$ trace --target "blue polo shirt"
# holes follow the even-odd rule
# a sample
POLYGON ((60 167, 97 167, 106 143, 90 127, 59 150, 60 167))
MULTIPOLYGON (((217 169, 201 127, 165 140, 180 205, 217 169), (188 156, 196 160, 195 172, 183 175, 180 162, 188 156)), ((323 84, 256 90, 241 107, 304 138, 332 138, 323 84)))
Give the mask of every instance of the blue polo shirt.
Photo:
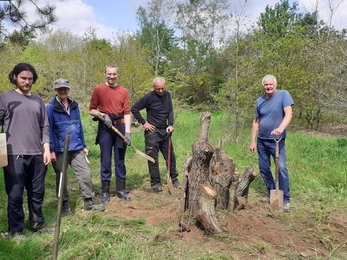
MULTIPOLYGON (((285 115, 284 110, 285 107, 292 106, 294 105, 294 101, 287 90, 276 90, 275 94, 269 99, 267 98, 265 94, 257 99, 256 104, 255 118, 260 118, 260 123, 258 135, 258 138, 265 139, 273 139, 271 132, 278 127, 281 123, 285 115)), ((286 129, 283 133, 283 138, 286 138, 286 129)))

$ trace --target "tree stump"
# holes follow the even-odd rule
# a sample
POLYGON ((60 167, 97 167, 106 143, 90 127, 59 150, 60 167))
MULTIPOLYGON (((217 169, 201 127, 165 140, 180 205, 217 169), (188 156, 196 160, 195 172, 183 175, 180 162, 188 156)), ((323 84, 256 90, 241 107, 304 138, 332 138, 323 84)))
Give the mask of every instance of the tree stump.
MULTIPOLYGON (((249 167, 240 181, 239 176, 235 169, 235 164, 232 158, 226 154, 221 147, 222 143, 219 141, 218 148, 214 148, 212 145, 208 144, 208 133, 210 124, 211 116, 210 112, 203 112, 200 117, 200 126, 199 138, 192 146, 193 155, 187 154, 186 160, 184 164, 184 176, 181 201, 180 206, 180 210, 182 214, 187 211, 185 215, 188 219, 184 220, 183 216, 179 223, 181 232, 185 231, 189 232, 189 220, 194 219, 199 226, 204 230, 206 234, 217 234, 225 231, 219 225, 215 210, 220 209, 224 210, 229 208, 230 200, 230 188, 233 182, 237 182, 237 191, 233 195, 239 197, 239 200, 248 193, 248 186, 256 175, 249 167)), ((237 206, 234 198, 234 208, 237 206)))

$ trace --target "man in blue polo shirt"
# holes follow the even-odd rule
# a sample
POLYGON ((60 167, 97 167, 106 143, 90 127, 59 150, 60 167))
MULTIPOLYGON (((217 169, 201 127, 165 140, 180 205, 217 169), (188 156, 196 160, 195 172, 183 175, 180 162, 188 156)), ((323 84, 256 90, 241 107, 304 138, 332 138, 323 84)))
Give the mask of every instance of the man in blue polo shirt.
POLYGON ((257 99, 256 104, 255 118, 253 122, 252 133, 252 139, 250 147, 251 152, 258 150, 259 167, 260 173, 264 181, 267 188, 267 195, 263 202, 269 202, 269 198, 270 190, 275 190, 275 182, 270 168, 271 164, 270 162, 271 157, 275 158, 276 143, 273 139, 274 136, 283 137, 279 143, 279 188, 284 192, 283 210, 287 212, 290 211, 290 192, 289 177, 286 162, 286 152, 285 147, 286 129, 290 123, 292 116, 292 107, 294 104, 293 100, 288 91, 284 90, 277 90, 277 81, 275 77, 271 75, 267 75, 262 79, 262 84, 265 94, 257 99))

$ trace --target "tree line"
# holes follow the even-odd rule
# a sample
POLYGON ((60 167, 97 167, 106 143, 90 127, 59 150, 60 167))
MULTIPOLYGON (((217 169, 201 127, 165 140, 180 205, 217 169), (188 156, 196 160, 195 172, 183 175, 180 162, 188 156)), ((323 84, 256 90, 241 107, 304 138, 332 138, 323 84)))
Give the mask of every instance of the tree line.
POLYGON ((293 116, 296 122, 312 128, 319 128, 322 124, 333 123, 346 123, 345 116, 347 91, 346 84, 347 52, 346 29, 338 30, 318 18, 318 10, 311 13, 299 11, 297 3, 291 3, 287 0, 282 0, 273 6, 267 6, 260 15, 255 26, 250 26, 248 18, 244 15, 248 2, 243 3, 238 14, 232 11, 231 1, 225 0, 151 0, 146 8, 140 7, 137 12, 137 18, 140 30, 132 33, 119 33, 114 41, 96 38, 97 29, 89 28, 81 37, 66 29, 51 30, 48 26, 40 38, 36 38, 34 32, 25 30, 16 31, 1 39, 0 57, 2 62, 0 73, 0 92, 13 88, 8 81, 8 73, 17 62, 24 61, 32 63, 39 73, 39 79, 32 90, 42 96, 47 103, 52 97, 53 82, 58 78, 67 78, 72 86, 71 94, 81 105, 82 110, 87 110, 93 88, 104 81, 103 69, 107 63, 115 63, 120 67, 119 83, 129 89, 132 103, 136 101, 145 93, 151 90, 153 76, 164 76, 167 82, 167 88, 172 94, 176 107, 181 109, 220 110, 228 111, 235 116, 237 125, 253 118, 255 100, 262 94, 261 79, 267 74, 273 74, 278 79, 278 89, 288 89, 294 100, 293 116))

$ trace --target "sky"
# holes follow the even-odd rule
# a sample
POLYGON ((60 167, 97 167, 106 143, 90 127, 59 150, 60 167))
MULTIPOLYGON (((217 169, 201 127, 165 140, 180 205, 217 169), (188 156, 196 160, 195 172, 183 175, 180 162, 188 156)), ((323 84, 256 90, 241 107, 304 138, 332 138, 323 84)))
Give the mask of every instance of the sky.
MULTIPOLYGON (((136 12, 140 6, 147 8, 147 3, 151 0, 38 0, 39 5, 44 5, 48 3, 56 5, 56 13, 59 21, 51 26, 54 29, 58 28, 67 29, 76 34, 82 35, 86 32, 88 28, 97 28, 97 38, 114 39, 119 32, 128 31, 135 33, 139 29, 136 18, 136 12)), ((281 0, 245 0, 247 4, 244 13, 254 22, 259 17, 260 13, 264 12, 266 5, 273 6, 281 0)), ((331 2, 340 4, 335 12, 332 25, 337 29, 347 28, 347 19, 345 19, 345 13, 347 13, 347 0, 330 0, 331 2)), ((297 0, 295 2, 299 3, 299 10, 312 12, 314 3, 321 2, 327 2, 327 0, 297 0)), ((328 23, 329 14, 327 6, 320 4, 318 8, 320 12, 321 19, 328 23)), ((229 0, 233 8, 234 12, 240 13, 240 4, 243 0, 229 0)))

